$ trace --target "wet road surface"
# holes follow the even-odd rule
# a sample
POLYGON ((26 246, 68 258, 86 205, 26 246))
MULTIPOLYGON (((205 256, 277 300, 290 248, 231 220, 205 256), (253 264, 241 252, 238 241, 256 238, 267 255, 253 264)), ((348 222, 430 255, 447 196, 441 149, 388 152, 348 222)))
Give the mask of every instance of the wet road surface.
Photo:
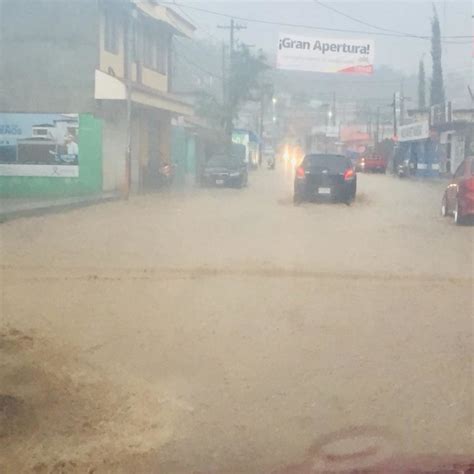
POLYGON ((19 220, 1 225, 4 337, 13 330, 44 342, 17 346, 18 356, 26 354, 22 369, 33 362, 37 370, 55 374, 70 385, 67 395, 84 389, 84 396, 75 401, 70 423, 52 431, 47 412, 69 411, 59 403, 38 403, 37 384, 11 376, 17 356, 9 339, 0 349, 10 348, 11 366, 0 366, 0 386, 16 395, 35 412, 38 422, 30 430, 44 434, 41 448, 26 428, 0 449, 0 457, 26 471, 34 460, 37 470, 68 460, 67 472, 83 472, 86 465, 103 472, 133 472, 194 473, 254 473, 293 472, 284 468, 294 464, 296 473, 373 467, 394 459, 427 456, 472 456, 473 387, 472 382, 473 228, 456 226, 438 215, 443 184, 397 180, 386 175, 360 175, 358 200, 350 207, 340 204, 292 204, 291 173, 281 170, 253 172, 248 189, 200 189, 168 195, 148 195, 63 214, 19 220), (97 400, 96 413, 108 405, 121 407, 107 412, 107 421, 88 412, 88 430, 78 435, 77 422, 91 397, 97 400), (35 453, 28 462, 21 454, 25 449, 35 453), (92 390, 86 381, 89 376, 99 384, 92 390))

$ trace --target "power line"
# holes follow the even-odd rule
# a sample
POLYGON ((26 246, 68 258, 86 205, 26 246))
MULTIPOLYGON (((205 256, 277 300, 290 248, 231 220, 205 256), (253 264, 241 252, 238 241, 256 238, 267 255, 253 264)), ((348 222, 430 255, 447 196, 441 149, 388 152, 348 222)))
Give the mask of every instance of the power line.
POLYGON ((405 36, 417 38, 422 39, 429 39, 427 36, 415 35, 395 30, 384 28, 364 21, 343 12, 329 5, 327 5, 319 0, 314 0, 315 3, 320 6, 336 13, 355 22, 381 31, 393 33, 401 36, 405 36))
POLYGON ((208 75, 220 80, 223 80, 223 76, 215 74, 204 68, 192 61, 188 58, 184 56, 176 56, 176 59, 183 61, 188 65, 190 65, 194 67, 200 71, 208 75))
POLYGON ((223 79, 222 75, 219 75, 210 71, 199 64, 195 62, 181 52, 178 53, 180 54, 176 54, 176 59, 184 61, 189 65, 193 66, 197 69, 204 73, 214 77, 218 79, 223 80, 223 79))
MULTIPOLYGON (((324 3, 319 0, 314 0, 314 2, 320 6, 336 13, 355 22, 381 31, 393 33, 402 36, 420 39, 430 40, 432 38, 430 36, 422 35, 417 35, 396 30, 384 28, 374 24, 366 22, 360 19, 343 12, 331 6, 324 3)), ((456 39, 467 38, 466 36, 443 36, 442 39, 456 39)), ((446 42, 449 44, 468 44, 463 42, 446 42)))
MULTIPOLYGON (((395 37, 402 38, 429 39, 429 37, 413 36, 415 35, 409 36, 405 34, 382 32, 376 32, 356 30, 345 29, 325 27, 312 25, 281 22, 253 18, 249 18, 218 12, 195 6, 180 4, 182 3, 162 2, 164 4, 173 5, 177 5, 181 7, 214 15, 227 18, 233 18, 239 21, 277 26, 325 31, 359 34, 378 36, 395 37)), ((472 39, 472 36, 462 36, 450 37, 446 36, 445 38, 472 39)))
POLYGON ((210 28, 206 26, 205 27, 185 12, 183 8, 178 4, 174 0, 173 5, 178 8, 182 15, 189 21, 193 24, 197 25, 208 37, 216 41, 220 42, 220 40, 213 34, 211 32, 210 28))

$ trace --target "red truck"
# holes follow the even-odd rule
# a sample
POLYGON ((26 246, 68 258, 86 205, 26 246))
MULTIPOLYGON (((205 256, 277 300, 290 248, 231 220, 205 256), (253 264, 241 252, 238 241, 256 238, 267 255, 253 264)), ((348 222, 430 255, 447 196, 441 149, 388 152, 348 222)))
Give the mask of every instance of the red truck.
POLYGON ((373 155, 362 156, 358 161, 356 167, 358 171, 365 172, 377 172, 384 173, 386 172, 387 164, 386 160, 381 155, 371 154, 373 155))

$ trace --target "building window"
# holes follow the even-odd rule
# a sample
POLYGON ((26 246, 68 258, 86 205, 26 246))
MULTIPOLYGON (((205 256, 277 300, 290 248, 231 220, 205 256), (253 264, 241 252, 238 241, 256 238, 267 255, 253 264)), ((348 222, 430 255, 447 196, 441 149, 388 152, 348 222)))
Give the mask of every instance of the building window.
POLYGON ((105 17, 104 45, 106 51, 114 54, 118 54, 118 48, 119 43, 118 36, 118 29, 117 20, 116 16, 109 12, 105 12, 105 17))
POLYGON ((160 35, 150 28, 144 31, 143 46, 143 60, 144 66, 162 74, 167 74, 167 42, 164 35, 160 35))

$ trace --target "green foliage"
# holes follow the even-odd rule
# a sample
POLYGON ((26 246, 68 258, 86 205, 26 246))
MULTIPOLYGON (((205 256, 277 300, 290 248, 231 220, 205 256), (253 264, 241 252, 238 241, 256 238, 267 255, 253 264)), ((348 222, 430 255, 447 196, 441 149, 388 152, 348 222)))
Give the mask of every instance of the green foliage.
POLYGON ((255 100, 255 96, 259 94, 261 75, 268 69, 263 52, 261 51, 253 55, 248 47, 241 45, 233 53, 228 84, 227 117, 225 130, 230 134, 233 128, 233 121, 237 116, 242 105, 249 100, 255 100))
POLYGON ((420 60, 419 64, 418 85, 418 109, 426 109, 426 76, 425 72, 424 61, 420 60))
POLYGON ((442 61, 441 29, 437 12, 434 6, 434 9, 432 23, 432 38, 431 51, 433 68, 432 73, 431 84, 430 105, 436 105, 441 104, 445 102, 445 94, 443 74, 442 61))
POLYGON ((196 98, 195 109, 197 115, 207 120, 211 124, 218 128, 222 128, 224 126, 226 118, 226 112, 225 108, 220 101, 219 101, 211 94, 203 91, 198 93, 196 98))

